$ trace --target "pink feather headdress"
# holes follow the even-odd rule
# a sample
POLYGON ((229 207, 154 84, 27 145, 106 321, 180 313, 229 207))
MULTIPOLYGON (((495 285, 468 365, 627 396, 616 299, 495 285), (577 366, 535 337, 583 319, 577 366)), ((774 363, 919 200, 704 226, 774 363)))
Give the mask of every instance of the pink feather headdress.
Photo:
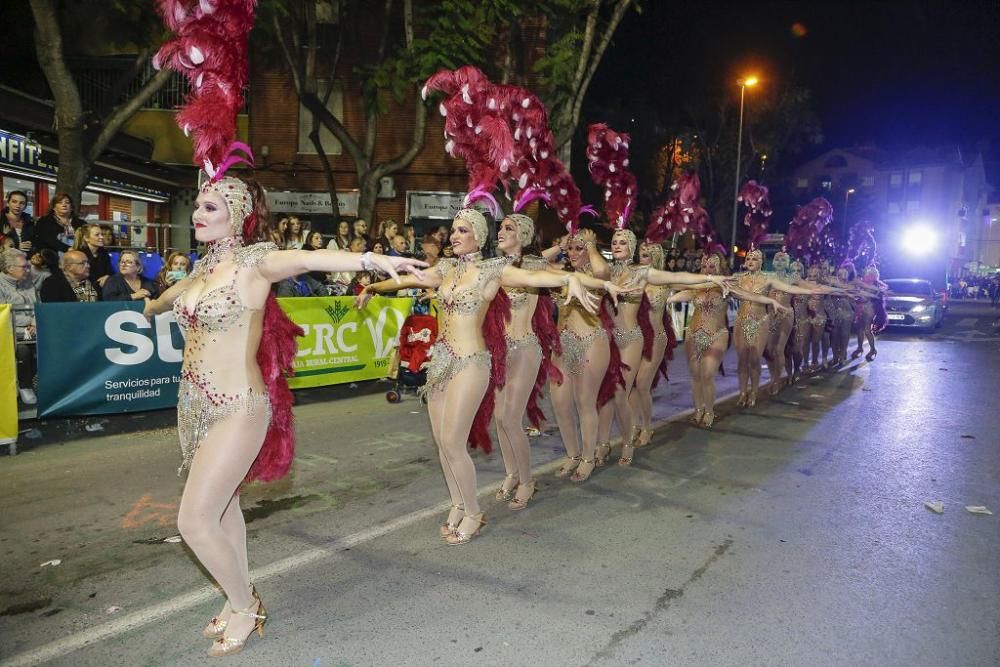
POLYGON ((818 197, 807 204, 799 208, 790 224, 786 239, 786 243, 789 253, 797 259, 812 261, 825 252, 824 248, 833 240, 828 226, 832 219, 833 209, 829 201, 822 197, 818 197))
POLYGON ((646 243, 660 243, 672 234, 682 235, 690 231, 696 238, 702 240, 706 247, 718 245, 718 236, 712 226, 707 212, 700 204, 700 180, 696 173, 685 173, 681 174, 671 188, 671 195, 663 204, 652 212, 646 235, 646 243))
POLYGON ((229 167, 238 162, 254 165, 249 147, 236 141, 236 117, 244 103, 244 92, 248 77, 247 41, 254 22, 256 0, 156 0, 157 9, 166 24, 175 34, 163 44, 153 59, 153 68, 167 67, 184 75, 191 86, 191 93, 177 115, 177 122, 187 136, 193 135, 194 150, 193 163, 203 169, 213 182, 221 179, 229 167))
POLYGON ((746 213, 744 217, 744 225, 749 228, 749 247, 754 248, 762 241, 767 232, 770 217, 773 212, 769 202, 768 188, 753 180, 749 180, 741 189, 738 198, 746 206, 746 213))
POLYGON ((602 122, 589 125, 587 150, 588 168, 593 182, 604 187, 605 211, 609 225, 617 230, 626 228, 639 191, 636 179, 630 168, 629 150, 630 136, 626 133, 617 133, 602 122))
POLYGON ((453 70, 441 70, 426 81, 422 91, 424 98, 431 92, 439 92, 445 95, 438 108, 445 119, 445 149, 453 157, 464 158, 469 174, 467 205, 477 202, 483 203, 496 219, 500 214, 500 207, 492 193, 501 186, 508 195, 514 188, 515 212, 532 201, 541 200, 551 207, 570 232, 575 231, 582 210, 579 191, 562 162, 556 157, 555 144, 544 105, 532 92, 514 86, 493 84, 480 70, 470 65, 453 70))

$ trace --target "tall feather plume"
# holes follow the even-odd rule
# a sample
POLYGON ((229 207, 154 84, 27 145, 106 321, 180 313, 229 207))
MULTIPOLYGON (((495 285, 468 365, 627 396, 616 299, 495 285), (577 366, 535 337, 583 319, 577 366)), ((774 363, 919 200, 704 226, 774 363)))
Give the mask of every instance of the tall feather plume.
POLYGON ((790 255, 807 263, 816 260, 823 252, 823 248, 826 242, 823 233, 831 221, 833 210, 829 201, 822 197, 818 197, 798 209, 790 224, 786 239, 786 244, 790 255))
POLYGON ((247 40, 254 23, 256 0, 204 0, 198 1, 159 0, 156 6, 166 25, 174 34, 161 47, 153 59, 154 68, 167 67, 185 76, 192 89, 177 115, 177 122, 187 135, 193 135, 193 163, 219 179, 225 171, 218 168, 226 159, 237 134, 237 115, 244 104, 244 92, 248 78, 247 40))
POLYGON ((773 212, 769 202, 768 188, 754 180, 750 180, 741 188, 738 198, 746 208, 743 224, 749 228, 749 247, 757 247, 767 233, 770 217, 773 212))
POLYGON ((625 229, 638 194, 638 188, 636 178, 630 169, 629 150, 630 136, 626 133, 617 133, 602 122, 589 125, 587 150, 588 168, 592 181, 604 188, 605 211, 609 225, 616 229, 625 229))

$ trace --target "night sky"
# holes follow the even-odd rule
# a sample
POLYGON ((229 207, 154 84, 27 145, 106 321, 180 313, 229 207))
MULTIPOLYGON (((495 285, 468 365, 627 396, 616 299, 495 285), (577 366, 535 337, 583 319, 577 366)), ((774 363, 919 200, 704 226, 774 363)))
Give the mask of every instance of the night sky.
POLYGON ((968 150, 983 140, 993 140, 994 155, 1000 146, 1000 4, 994 0, 905 1, 749 2, 644 0, 642 13, 629 12, 593 83, 589 100, 606 96, 649 102, 677 122, 677 100, 694 91, 720 92, 728 84, 736 97, 735 81, 742 72, 759 72, 765 86, 792 79, 811 90, 823 125, 824 142, 815 152, 827 147, 872 144, 889 149, 957 142, 968 150))

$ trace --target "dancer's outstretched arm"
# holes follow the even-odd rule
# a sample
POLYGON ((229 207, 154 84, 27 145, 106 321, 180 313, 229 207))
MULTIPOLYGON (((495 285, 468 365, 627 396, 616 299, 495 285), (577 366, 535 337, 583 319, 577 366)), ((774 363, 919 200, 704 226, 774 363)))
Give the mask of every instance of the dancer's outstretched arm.
POLYGON ((403 276, 397 279, 391 279, 378 282, 365 286, 355 298, 356 308, 363 309, 373 295, 378 294, 412 288, 422 288, 434 290, 440 286, 441 280, 440 272, 433 271, 422 272, 420 276, 414 275, 403 276))
POLYGON ((399 277, 398 272, 409 272, 422 279, 424 275, 420 269, 428 266, 426 262, 412 258, 383 255, 368 252, 360 254, 337 250, 318 249, 313 251, 289 250, 271 252, 262 259, 258 267, 261 276, 273 283, 309 272, 356 272, 372 270, 378 270, 388 274, 398 281, 399 277))
POLYGON ((739 299, 750 301, 774 307, 777 311, 790 311, 789 307, 769 297, 744 290, 734 286, 731 290, 732 295, 739 299))
POLYGON ((675 284, 689 286, 707 282, 711 282, 714 286, 719 287, 725 286, 731 282, 731 278, 723 275, 713 275, 699 274, 687 272, 673 272, 650 268, 646 274, 648 283, 654 285, 659 286, 675 284))
POLYGON ((844 290, 815 283, 803 280, 799 281, 799 286, 793 285, 777 279, 771 279, 770 284, 771 288, 786 292, 791 294, 804 295, 831 295, 844 293, 844 290))
MULTIPOLYGON (((578 300, 588 312, 595 313, 600 302, 599 298, 586 291, 581 280, 581 276, 571 273, 559 273, 546 270, 536 271, 531 271, 508 265, 503 269, 500 280, 501 286, 516 288, 547 288, 568 287, 568 295, 565 303, 567 304, 574 298, 578 300)), ((603 283, 598 282, 603 288, 603 283)))

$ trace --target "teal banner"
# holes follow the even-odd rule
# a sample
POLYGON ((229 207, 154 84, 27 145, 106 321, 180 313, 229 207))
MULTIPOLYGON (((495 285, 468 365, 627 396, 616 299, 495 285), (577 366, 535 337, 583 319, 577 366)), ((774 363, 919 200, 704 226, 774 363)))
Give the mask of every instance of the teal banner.
POLYGON ((37 408, 39 417, 69 415, 122 413, 176 407, 184 338, 171 312, 160 315, 151 322, 142 315, 142 303, 44 303, 36 305, 38 367, 37 408))

